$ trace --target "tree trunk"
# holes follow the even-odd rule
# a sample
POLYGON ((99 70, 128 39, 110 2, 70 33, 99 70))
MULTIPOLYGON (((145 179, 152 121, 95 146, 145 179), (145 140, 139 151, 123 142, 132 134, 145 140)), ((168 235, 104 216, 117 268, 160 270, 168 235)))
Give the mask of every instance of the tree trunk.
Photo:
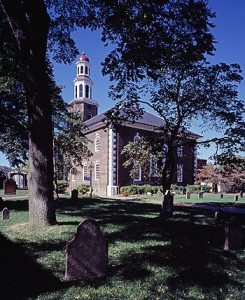
POLYGON ((56 222, 55 215, 53 189, 53 151, 51 111, 51 107, 48 83, 45 67, 43 66, 35 59, 30 65, 28 72, 28 79, 26 83, 28 109, 29 123, 29 204, 29 214, 30 222, 34 224, 51 225, 56 222))
POLYGON ((173 150, 169 149, 167 154, 166 157, 165 165, 163 169, 162 176, 162 187, 163 193, 164 195, 167 190, 170 190, 171 186, 171 185, 173 182, 175 167, 175 162, 173 150))
POLYGON ((56 223, 53 189, 53 149, 52 136, 51 103, 51 95, 50 95, 48 78, 46 70, 46 55, 49 19, 44 2, 41 0, 30 1, 6 0, 0 0, 0 4, 10 25, 19 48, 19 55, 21 63, 21 72, 25 86, 28 113, 29 127, 29 172, 28 176, 29 202, 29 214, 30 222, 34 224, 39 224, 44 226, 51 225, 56 223))

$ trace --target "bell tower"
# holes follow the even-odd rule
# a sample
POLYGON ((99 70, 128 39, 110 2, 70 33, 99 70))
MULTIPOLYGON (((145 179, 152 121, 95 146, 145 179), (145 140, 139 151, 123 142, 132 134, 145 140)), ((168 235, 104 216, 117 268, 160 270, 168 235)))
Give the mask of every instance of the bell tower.
POLYGON ((92 99, 92 92, 93 82, 90 76, 91 63, 85 53, 82 53, 82 55, 76 63, 76 77, 73 82, 74 84, 74 99, 69 102, 69 111, 80 111, 83 115, 83 122, 97 115, 98 113, 98 109, 99 105, 96 101, 92 99))

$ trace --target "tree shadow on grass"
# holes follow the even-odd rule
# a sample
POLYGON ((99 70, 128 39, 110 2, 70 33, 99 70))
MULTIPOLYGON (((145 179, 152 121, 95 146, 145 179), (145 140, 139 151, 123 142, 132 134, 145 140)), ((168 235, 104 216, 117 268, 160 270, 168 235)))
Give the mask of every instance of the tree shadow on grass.
POLYGON ((24 199, 22 200, 5 200, 0 204, 3 210, 4 207, 6 207, 10 210, 24 211, 28 211, 29 207, 28 200, 24 200, 24 199))
POLYGON ((57 278, 53 276, 51 272, 43 268, 35 261, 26 254, 23 250, 21 246, 17 245, 9 240, 4 236, 4 235, 0 235, 1 252, 0 259, 1 273, 3 276, 1 280, 0 299, 25 299, 33 297, 43 292, 58 290, 61 286, 60 282, 57 278))

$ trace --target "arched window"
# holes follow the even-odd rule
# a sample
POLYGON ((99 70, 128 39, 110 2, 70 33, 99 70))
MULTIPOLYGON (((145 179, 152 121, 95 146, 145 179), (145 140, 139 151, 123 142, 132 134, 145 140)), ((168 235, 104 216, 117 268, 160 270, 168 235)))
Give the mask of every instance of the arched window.
POLYGON ((89 177, 88 170, 88 166, 87 165, 83 165, 83 181, 86 181, 90 179, 89 177))
POLYGON ((88 68, 89 67, 85 66, 85 74, 88 75, 88 68))
POLYGON ((95 141, 95 151, 100 151, 100 137, 97 135, 96 134, 95 141))
POLYGON ((92 118, 92 114, 93 113, 89 112, 87 114, 87 120, 91 119, 92 118))
POLYGON ((134 142, 136 142, 140 141, 140 137, 138 132, 135 137, 134 135, 134 142))
POLYGON ((83 96, 83 86, 81 83, 79 86, 79 98, 82 98, 83 96))
POLYGON ((95 162, 95 180, 99 180, 100 178, 100 163, 99 162, 95 162))
POLYGON ((85 87, 85 97, 88 98, 89 98, 89 87, 87 84, 85 87))
POLYGON ((77 86, 75 86, 75 98, 77 98, 77 86))
POLYGON ((141 168, 137 161, 135 161, 134 171, 135 171, 134 177, 134 181, 141 181, 141 168))
POLYGON ((80 69, 80 74, 83 74, 83 66, 81 66, 80 69))
POLYGON ((177 148, 177 155, 179 158, 183 158, 183 145, 179 146, 177 148))
POLYGON ((79 67, 77 67, 77 76, 79 73, 79 67))
POLYGON ((177 183, 182 183, 183 181, 183 165, 178 164, 177 167, 177 183))

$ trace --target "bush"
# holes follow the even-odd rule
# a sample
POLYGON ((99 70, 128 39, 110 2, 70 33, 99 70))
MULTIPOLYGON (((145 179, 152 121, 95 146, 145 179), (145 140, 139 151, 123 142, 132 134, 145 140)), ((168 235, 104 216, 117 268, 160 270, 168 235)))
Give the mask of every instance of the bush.
POLYGON ((209 193, 212 188, 211 186, 207 185, 203 185, 201 186, 202 190, 203 191, 207 193, 209 193))
POLYGON ((199 185, 187 185, 186 187, 187 191, 188 191, 192 193, 197 193, 201 191, 203 191, 203 186, 199 185))
POLYGON ((58 180, 57 182, 57 186, 58 192, 65 192, 66 189, 69 185, 68 181, 62 180, 58 180))
POLYGON ((90 186, 85 184, 81 184, 77 186, 77 189, 80 194, 84 195, 90 191, 90 186))
POLYGON ((138 194, 145 194, 150 193, 155 194, 160 191, 160 186, 142 185, 132 185, 130 186, 124 186, 120 187, 120 193, 123 194, 133 195, 138 194))
POLYGON ((176 194, 182 194, 184 188, 185 187, 181 186, 175 184, 172 184, 171 186, 171 190, 176 194))

